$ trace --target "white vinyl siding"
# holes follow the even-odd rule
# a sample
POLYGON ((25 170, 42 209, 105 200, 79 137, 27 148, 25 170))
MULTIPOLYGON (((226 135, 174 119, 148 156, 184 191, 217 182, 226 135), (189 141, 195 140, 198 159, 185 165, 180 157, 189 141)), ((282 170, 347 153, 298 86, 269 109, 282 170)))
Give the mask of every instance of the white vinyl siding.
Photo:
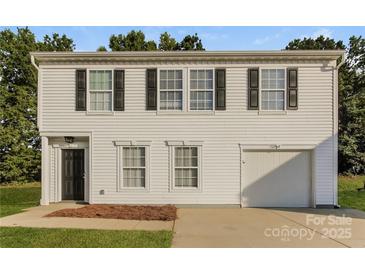
POLYGON ((182 110, 183 106, 183 70, 160 70, 160 101, 160 110, 182 110))
POLYGON ((112 111, 112 91, 113 87, 112 82, 112 70, 89 70, 89 81, 90 103, 90 111, 112 111))
MULTIPOLYGON (((334 176, 333 163, 335 156, 333 149, 334 138, 332 134, 333 126, 332 114, 333 98, 333 72, 326 62, 313 61, 297 62, 278 62, 274 60, 269 63, 245 62, 229 63, 221 61, 203 62, 184 61, 180 63, 176 62, 146 63, 123 65, 125 72, 125 111, 121 113, 116 112, 112 115, 97 116, 75 111, 75 69, 82 67, 92 69, 101 64, 53 65, 41 65, 41 80, 39 88, 43 94, 40 98, 42 107, 40 122, 41 132, 92 132, 90 146, 92 158, 90 159, 92 184, 91 189, 92 203, 166 204, 240 204, 240 183, 241 165, 239 144, 312 144, 316 146, 314 156, 314 169, 315 198, 317 204, 334 204, 334 176), (200 111, 193 111, 176 114, 161 115, 146 111, 146 67, 160 67, 199 68, 207 66, 226 68, 226 89, 227 111, 204 114, 200 111), (281 67, 298 67, 298 78, 300 109, 283 115, 259 115, 255 112, 247 111, 247 69, 251 67, 271 68, 277 65, 281 67), (171 160, 166 140, 204 141, 201 175, 204 179, 201 191, 171 191, 171 178, 169 164, 171 160), (146 189, 150 180, 149 191, 119 191, 117 175, 118 171, 116 148, 113 140, 151 140, 150 153, 150 172, 146 179, 146 189), (105 195, 100 194, 100 190, 105 190, 105 195)), ((116 68, 115 64, 104 64, 103 67, 116 68)))
POLYGON ((202 69, 196 70, 192 69, 190 72, 190 110, 213 110, 213 89, 214 85, 213 80, 213 69, 202 69))
POLYGON ((261 69, 261 110, 266 110, 277 111, 284 110, 285 94, 285 69, 261 69))

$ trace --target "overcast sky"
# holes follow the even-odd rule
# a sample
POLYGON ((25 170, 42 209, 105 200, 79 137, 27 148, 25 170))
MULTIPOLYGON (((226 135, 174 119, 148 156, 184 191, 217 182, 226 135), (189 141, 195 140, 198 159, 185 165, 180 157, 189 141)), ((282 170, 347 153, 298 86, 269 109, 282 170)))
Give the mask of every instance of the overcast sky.
MULTIPOLYGON (((273 50, 282 49, 286 46, 288 42, 296 38, 311 37, 316 37, 322 35, 333 38, 336 40, 343 40, 347 45, 348 39, 351 35, 360 35, 365 36, 365 27, 281 27, 186 27, 182 26, 176 27, 172 27, 158 26, 154 27, 150 26, 146 27, 141 26, 123 27, 84 27, 80 26, 74 27, 40 27, 29 27, 36 35, 39 40, 46 34, 51 34, 52 32, 63 33, 72 38, 75 42, 77 51, 95 51, 97 47, 103 45, 108 48, 109 37, 113 34, 126 34, 131 30, 142 30, 145 34, 147 40, 153 40, 158 41, 160 34, 166 31, 168 32, 179 41, 186 35, 197 33, 201 39, 206 50, 273 50)), ((16 27, 10 27, 11 29, 16 30, 16 27)), ((1 30, 5 27, 0 27, 1 30)))

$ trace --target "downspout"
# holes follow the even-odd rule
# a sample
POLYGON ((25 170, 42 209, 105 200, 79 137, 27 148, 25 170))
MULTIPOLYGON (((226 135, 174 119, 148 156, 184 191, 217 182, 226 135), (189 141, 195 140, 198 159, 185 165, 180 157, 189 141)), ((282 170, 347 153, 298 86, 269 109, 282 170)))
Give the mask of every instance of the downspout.
POLYGON ((35 59, 33 55, 31 55, 31 63, 37 70, 39 73, 39 66, 35 63, 35 59))
POLYGON ((37 123, 38 129, 41 133, 41 114, 42 116, 41 109, 41 91, 40 87, 41 79, 41 74, 39 66, 37 65, 35 61, 35 58, 32 54, 31 56, 31 63, 37 71, 37 123))
MULTIPOLYGON (((48 164, 49 158, 49 154, 48 149, 44 149, 48 147, 48 137, 41 136, 41 141, 42 146, 41 165, 41 195, 40 204, 43 205, 49 205, 49 168, 48 164)), ((40 95, 40 80, 41 82, 40 75, 40 70, 38 65, 36 64, 35 59, 33 55, 31 55, 31 64, 36 68, 37 72, 37 91, 38 95, 37 98, 37 124, 39 131, 41 131, 40 122, 41 113, 40 112, 40 95)))
POLYGON ((335 68, 335 69, 333 77, 334 91, 334 95, 333 114, 334 119, 333 122, 333 135, 335 139, 334 138, 333 146, 334 158, 333 167, 335 175, 335 180, 333 196, 334 206, 336 208, 340 208, 340 205, 338 203, 338 116, 338 90, 339 70, 341 66, 345 63, 345 60, 346 56, 344 51, 340 63, 339 62, 335 68))
POLYGON ((342 59, 340 63, 336 66, 336 70, 338 70, 345 62, 346 55, 345 52, 342 54, 342 59))

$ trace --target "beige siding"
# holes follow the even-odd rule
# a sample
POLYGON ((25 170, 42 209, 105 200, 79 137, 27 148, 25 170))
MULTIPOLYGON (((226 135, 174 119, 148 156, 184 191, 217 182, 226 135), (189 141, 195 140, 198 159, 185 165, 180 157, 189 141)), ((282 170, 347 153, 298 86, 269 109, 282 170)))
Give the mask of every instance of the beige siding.
MULTIPOLYGON (((145 67, 126 67, 125 94, 125 111, 107 115, 98 115, 75 111, 75 67, 50 68, 42 67, 42 81, 41 85, 42 99, 42 132, 92 131, 93 140, 91 165, 92 169, 92 203, 143 203, 240 204, 240 153, 239 144, 314 144, 319 146, 316 152, 316 204, 333 204, 333 147, 331 138, 333 125, 332 114, 332 70, 323 68, 320 64, 280 64, 279 67, 292 66, 299 66, 299 111, 288 111, 286 115, 264 114, 247 110, 247 68, 249 64, 236 65, 219 64, 227 68, 227 110, 208 114, 200 113, 162 114, 145 110, 145 67), (168 148, 164 142, 168 140, 203 141, 203 191, 187 193, 169 192, 168 148), (135 140, 152 141, 150 163, 150 192, 117 191, 117 182, 116 165, 117 149, 112 142, 118 140, 135 140), (103 188, 105 195, 98 194, 103 188)), ((182 67, 192 67, 195 65, 185 63, 182 67)), ((261 64, 272 67, 276 64, 261 64)), ((87 64, 87 68, 94 68, 87 64)))

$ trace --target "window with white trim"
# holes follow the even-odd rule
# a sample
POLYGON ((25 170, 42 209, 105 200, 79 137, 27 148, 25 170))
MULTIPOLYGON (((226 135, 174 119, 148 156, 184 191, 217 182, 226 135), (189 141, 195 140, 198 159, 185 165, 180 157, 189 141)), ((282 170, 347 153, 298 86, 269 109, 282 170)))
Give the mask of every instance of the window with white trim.
POLYGON ((160 110, 183 110, 183 70, 160 70, 160 110))
POLYGON ((191 69, 190 72, 190 110, 213 110, 213 93, 214 89, 213 80, 213 69, 191 69))
POLYGON ((190 147, 185 146, 181 147, 174 147, 174 188, 198 188, 199 180, 199 162, 198 147, 190 147))
POLYGON ((123 188, 145 188, 146 184, 146 147, 141 147, 131 146, 129 147, 122 147, 122 159, 123 171, 122 169, 123 177, 123 188))
POLYGON ((277 111, 284 110, 285 102, 284 104, 285 92, 285 69, 261 69, 261 110, 266 110, 277 111))
POLYGON ((112 70, 89 70, 89 83, 90 105, 90 111, 112 111, 112 91, 113 87, 112 70))

